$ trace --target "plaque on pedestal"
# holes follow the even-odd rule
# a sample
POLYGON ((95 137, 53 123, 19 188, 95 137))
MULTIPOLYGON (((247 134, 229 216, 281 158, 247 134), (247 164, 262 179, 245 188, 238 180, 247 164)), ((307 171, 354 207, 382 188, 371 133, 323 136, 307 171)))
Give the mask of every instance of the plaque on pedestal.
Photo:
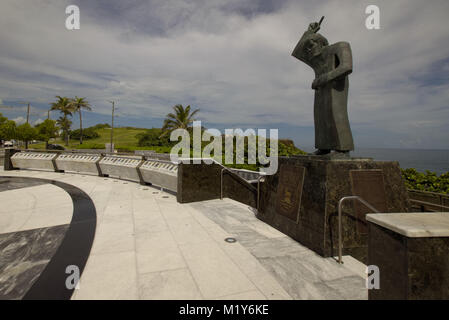
MULTIPOLYGON (((353 195, 360 197, 369 203, 380 212, 386 212, 386 200, 384 180, 383 171, 376 169, 374 170, 350 170, 351 183, 353 195)), ((360 233, 367 234, 367 226, 365 217, 367 213, 372 213, 370 209, 358 201, 354 201, 354 210, 355 216, 358 222, 357 225, 357 231, 360 233)))
POLYGON ((305 168, 296 166, 288 165, 282 165, 280 169, 280 179, 278 187, 277 205, 277 209, 278 213, 296 222, 298 221, 298 217, 300 208, 303 185, 305 170, 305 168))

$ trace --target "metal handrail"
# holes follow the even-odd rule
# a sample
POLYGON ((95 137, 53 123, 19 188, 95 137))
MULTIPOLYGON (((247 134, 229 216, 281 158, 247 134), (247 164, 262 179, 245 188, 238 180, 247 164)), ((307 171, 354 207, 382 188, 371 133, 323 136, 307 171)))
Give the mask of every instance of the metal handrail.
POLYGON ((230 173, 235 177, 236 177, 245 183, 251 188, 255 191, 257 191, 257 202, 256 207, 257 205, 257 211, 259 208, 259 200, 260 186, 260 182, 263 177, 264 179, 264 176, 263 175, 258 178, 258 185, 257 189, 249 183, 243 178, 241 177, 230 169, 225 167, 224 166, 221 170, 220 185, 221 189, 220 190, 220 199, 223 200, 223 175, 224 171, 226 171, 230 173))
POLYGON ((449 194, 446 194, 433 192, 418 190, 411 189, 407 189, 410 199, 411 202, 417 203, 422 206, 426 205, 427 206, 435 206, 439 207, 443 210, 445 210, 449 209, 445 204, 446 201, 449 200, 449 194), (438 199, 438 204, 436 203, 428 202, 416 199, 413 199, 413 195, 423 196, 432 195, 434 199, 438 199))
POLYGON ((344 201, 349 200, 357 200, 363 204, 370 209, 377 213, 379 213, 379 211, 359 196, 348 196, 344 197, 339 200, 338 209, 338 262, 339 264, 343 264, 342 257, 342 249, 343 245, 342 240, 342 223, 341 219, 342 215, 342 206, 344 201))
POLYGON ((449 209, 449 207, 441 204, 437 204, 429 202, 413 199, 409 199, 410 202, 416 203, 420 205, 427 206, 440 207, 438 208, 445 209, 449 209))
POLYGON ((419 193, 417 194, 421 193, 426 194, 431 194, 437 196, 448 197, 449 199, 449 194, 440 193, 428 191, 422 190, 411 189, 407 189, 408 192, 419 193))
POLYGON ((256 208, 258 212, 260 205, 260 184, 261 180, 265 178, 265 175, 260 175, 258 179, 257 180, 257 208, 256 208))

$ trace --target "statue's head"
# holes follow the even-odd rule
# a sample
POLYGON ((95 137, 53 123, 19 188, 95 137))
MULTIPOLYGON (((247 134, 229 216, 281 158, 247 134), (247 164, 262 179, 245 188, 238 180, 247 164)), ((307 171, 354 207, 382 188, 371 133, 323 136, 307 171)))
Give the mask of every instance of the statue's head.
POLYGON ((304 49, 307 54, 309 59, 312 59, 320 55, 325 47, 329 45, 328 41, 325 37, 318 33, 312 33, 310 35, 305 43, 304 49))

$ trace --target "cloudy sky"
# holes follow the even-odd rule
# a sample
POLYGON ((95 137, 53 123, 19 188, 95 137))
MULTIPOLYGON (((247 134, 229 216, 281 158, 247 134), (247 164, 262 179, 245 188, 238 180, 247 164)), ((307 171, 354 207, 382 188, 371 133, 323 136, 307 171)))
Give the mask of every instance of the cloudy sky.
POLYGON ((158 0, 154 1, 132 0, 1 0, 0 5, 0 102, 16 109, 0 109, 2 113, 19 121, 24 121, 26 107, 18 103, 32 101, 31 122, 46 118, 47 110, 55 95, 87 97, 95 111, 85 115, 86 125, 110 121, 111 99, 117 101, 117 123, 122 126, 159 127, 171 106, 179 103, 201 109, 199 119, 208 128, 278 128, 280 137, 293 139, 298 146, 313 146, 313 91, 310 87, 313 80, 312 69, 289 55, 309 23, 326 16, 320 32, 331 42, 346 41, 351 43, 355 69, 351 76, 348 109, 356 147, 433 148, 449 149, 449 31, 447 19, 449 0, 344 1, 256 0, 158 0), (81 15, 81 29, 70 31, 65 28, 65 8, 71 4, 79 5, 81 15), (380 7, 381 30, 367 30, 365 26, 365 9, 371 3, 380 7))

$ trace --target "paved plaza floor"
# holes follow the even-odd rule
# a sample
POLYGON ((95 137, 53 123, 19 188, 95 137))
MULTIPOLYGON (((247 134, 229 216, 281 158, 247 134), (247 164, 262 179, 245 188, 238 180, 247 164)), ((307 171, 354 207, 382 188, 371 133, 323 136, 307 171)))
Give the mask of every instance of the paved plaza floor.
POLYGON ((176 196, 152 187, 117 179, 78 174, 20 170, 22 171, 0 171, 0 299, 20 299, 25 297, 35 281, 42 281, 45 268, 57 256, 60 261, 68 261, 68 257, 60 257, 77 251, 77 242, 63 246, 64 239, 69 237, 69 232, 77 222, 79 228, 93 224, 93 242, 90 252, 85 248, 91 233, 86 231, 85 239, 79 238, 79 253, 86 252, 87 261, 81 276, 79 289, 75 290, 70 299, 367 299, 364 276, 365 266, 348 256, 344 257, 345 265, 339 265, 333 258, 323 258, 256 218, 253 209, 229 199, 207 201, 189 204, 177 204, 176 196), (38 179, 52 180, 81 189, 95 207, 96 218, 74 218, 77 198, 67 192, 61 185, 38 179), (4 176, 35 178, 30 180, 15 180, 4 176), (225 238, 236 238, 236 243, 225 242, 225 238))

